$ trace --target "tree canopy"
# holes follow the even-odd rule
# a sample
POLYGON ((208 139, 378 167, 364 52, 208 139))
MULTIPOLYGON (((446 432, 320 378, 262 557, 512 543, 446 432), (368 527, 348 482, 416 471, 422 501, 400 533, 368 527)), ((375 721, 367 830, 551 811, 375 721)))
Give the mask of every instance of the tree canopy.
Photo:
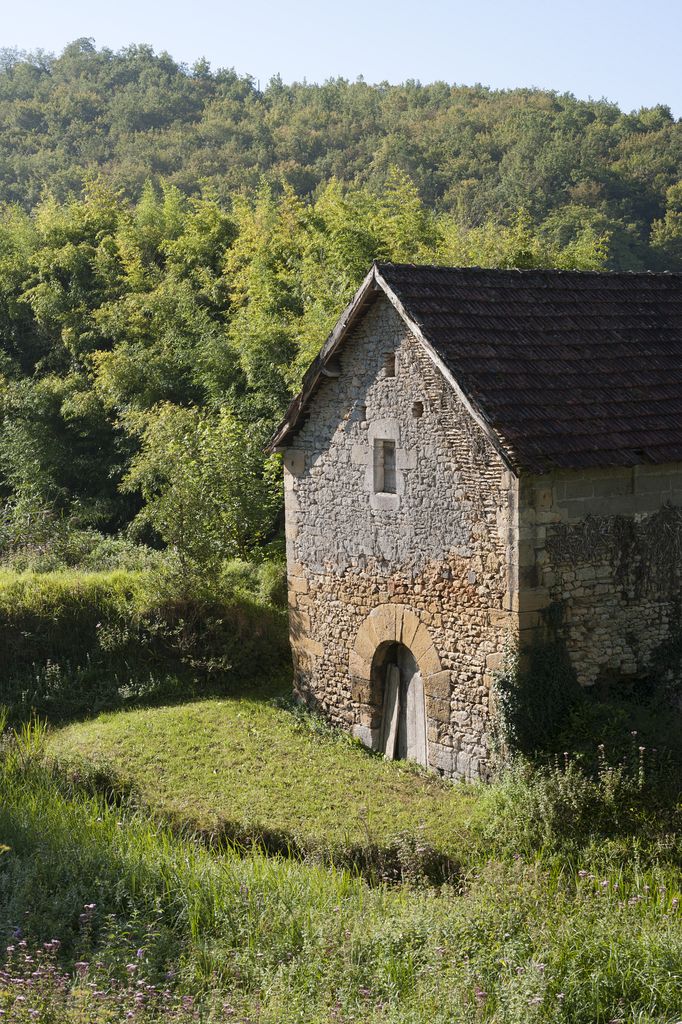
POLYGON ((659 268, 677 256, 676 246, 651 245, 651 226, 675 213, 675 190, 682 176, 682 125, 664 105, 626 114, 614 104, 536 89, 492 90, 486 87, 408 81, 400 85, 331 79, 322 84, 284 83, 276 76, 261 91, 252 78, 199 61, 189 68, 147 46, 130 46, 118 52, 96 48, 90 39, 78 39, 58 55, 0 50, 0 196, 30 209, 39 201, 46 186, 59 200, 79 192, 84 175, 98 169, 112 185, 133 200, 140 199, 147 181, 172 183, 185 195, 196 195, 207 182, 223 202, 237 189, 257 187, 263 176, 273 184, 285 180, 298 196, 308 196, 333 179, 383 190, 395 167, 410 176, 427 208, 451 213, 465 226, 512 222, 522 208, 536 224, 566 235, 577 223, 612 232, 611 265, 620 269, 659 268))
POLYGON ((60 518, 108 531, 144 524, 163 542, 208 554, 248 551, 274 521, 271 468, 258 448, 298 387, 302 374, 375 258, 457 265, 584 268, 682 268, 682 127, 664 107, 626 115, 612 105, 530 89, 504 92, 439 84, 370 85, 334 79, 321 86, 272 82, 262 91, 230 70, 211 71, 204 61, 189 69, 143 46, 114 53, 79 39, 58 57, 2 51, 0 64, 0 286, 0 543, 60 518), (191 503, 235 512, 221 527, 224 545, 206 531, 198 538, 170 513, 191 503), (165 462, 185 465, 182 482, 161 471, 165 462), (250 489, 236 486, 240 464, 249 466, 250 489))

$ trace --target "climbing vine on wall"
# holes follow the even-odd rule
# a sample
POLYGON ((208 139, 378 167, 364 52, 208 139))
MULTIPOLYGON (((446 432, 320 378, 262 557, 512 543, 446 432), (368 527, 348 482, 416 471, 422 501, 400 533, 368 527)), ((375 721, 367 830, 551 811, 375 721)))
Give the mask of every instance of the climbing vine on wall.
POLYGON ((555 565, 606 564, 614 566, 614 576, 630 599, 641 597, 646 594, 658 594, 664 600, 674 599, 679 593, 682 583, 682 508, 667 504, 654 513, 636 518, 621 516, 588 516, 577 524, 558 524, 547 537, 547 550, 555 565))

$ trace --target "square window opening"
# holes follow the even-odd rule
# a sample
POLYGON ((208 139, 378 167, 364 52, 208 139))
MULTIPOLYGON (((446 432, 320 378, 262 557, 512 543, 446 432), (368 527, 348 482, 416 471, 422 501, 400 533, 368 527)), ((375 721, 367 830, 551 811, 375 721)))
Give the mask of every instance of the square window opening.
POLYGON ((396 441, 385 439, 376 439, 374 443, 374 489, 376 493, 396 494, 396 441))

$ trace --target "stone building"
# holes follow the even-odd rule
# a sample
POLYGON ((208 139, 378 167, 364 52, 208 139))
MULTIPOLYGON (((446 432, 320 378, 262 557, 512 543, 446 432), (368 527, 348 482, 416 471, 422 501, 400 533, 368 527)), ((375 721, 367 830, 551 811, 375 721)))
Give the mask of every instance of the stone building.
POLYGON ((510 651, 523 650, 552 631, 566 650, 582 686, 644 677, 653 670, 677 679, 676 651, 682 651, 680 584, 682 555, 682 275, 463 269, 375 264, 310 368, 271 445, 284 455, 291 635, 297 695, 389 757, 407 756, 452 777, 485 777, 488 773, 492 683, 510 651))

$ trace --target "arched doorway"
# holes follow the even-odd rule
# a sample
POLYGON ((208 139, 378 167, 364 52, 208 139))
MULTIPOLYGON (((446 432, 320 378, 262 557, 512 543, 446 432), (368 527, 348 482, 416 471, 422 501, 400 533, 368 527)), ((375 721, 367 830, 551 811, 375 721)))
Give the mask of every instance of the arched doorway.
MULTIPOLYGON (((431 734, 436 742, 438 730, 449 715, 451 672, 443 669, 429 629, 409 606, 397 603, 377 605, 361 623, 349 653, 350 696, 357 716, 352 733, 373 750, 391 751, 387 735, 382 736, 387 719, 386 684, 389 666, 394 666, 398 672, 397 701, 398 716, 402 706, 405 717, 405 750, 417 748, 415 760, 422 764, 430 764, 429 743, 431 734), (412 740, 408 743, 409 730, 406 724, 422 714, 429 728, 424 741, 424 755, 412 740), (417 673, 421 678, 410 687, 410 682, 417 673), (401 648, 408 653, 401 656, 401 648), (400 703, 400 690, 404 699, 400 703), (416 661, 418 672, 413 668, 416 661)), ((398 747, 399 725, 397 721, 393 756, 398 757, 403 746, 398 747)))
POLYGON ((383 650, 377 652, 381 663, 376 666, 376 672, 383 677, 383 702, 380 738, 380 748, 388 759, 406 759, 427 766, 427 744, 425 699, 423 679, 417 662, 411 650, 401 642, 383 645, 383 650))

